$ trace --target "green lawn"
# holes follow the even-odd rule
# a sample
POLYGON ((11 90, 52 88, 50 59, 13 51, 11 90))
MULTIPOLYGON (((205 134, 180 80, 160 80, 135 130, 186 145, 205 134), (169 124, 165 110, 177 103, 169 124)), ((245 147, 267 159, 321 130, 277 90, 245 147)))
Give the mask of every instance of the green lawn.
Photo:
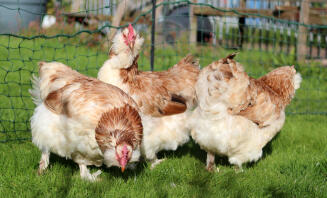
MULTIPOLYGON (((282 55, 270 54, 257 51, 244 51, 237 56, 236 60, 242 63, 251 76, 257 77, 279 66, 294 64, 303 77, 303 81, 292 103, 287 109, 287 116, 286 123, 281 132, 264 150, 264 157, 257 163, 251 164, 246 166, 243 173, 236 174, 225 158, 217 158, 217 164, 220 169, 220 173, 208 173, 205 169, 205 160, 206 154, 195 143, 191 142, 174 152, 163 152, 158 155, 168 159, 151 171, 146 163, 139 163, 136 171, 129 170, 122 174, 118 168, 102 168, 101 182, 90 183, 80 179, 78 166, 70 161, 52 155, 50 161, 50 168, 42 177, 36 175, 40 153, 36 147, 30 142, 30 132, 29 119, 33 112, 34 106, 27 91, 30 87, 30 75, 37 72, 37 62, 54 60, 62 62, 85 74, 95 77, 99 68, 107 58, 106 51, 93 47, 88 47, 86 42, 79 40, 82 36, 68 40, 64 38, 24 40, 6 36, 0 36, 0 140, 0 197, 154 197, 309 197, 327 197, 327 72, 327 68, 315 64, 305 65, 298 65, 290 58, 282 55), (27 139, 22 142, 18 139, 27 139)), ((186 43, 172 47, 157 45, 156 52, 155 68, 160 71, 174 64, 189 52, 200 58, 201 67, 232 52, 216 47, 191 47, 186 43)), ((149 46, 147 42, 139 60, 140 69, 149 70, 149 46)))
POLYGON ((101 182, 90 183, 80 179, 78 166, 71 161, 52 155, 50 159, 50 169, 42 176, 37 176, 37 171, 40 152, 31 142, 12 142, 0 144, 0 197, 126 197, 278 197, 327 197, 327 152, 326 143, 327 119, 322 116, 303 116, 295 115, 287 117, 286 123, 280 134, 269 144, 264 148, 264 157, 259 162, 246 166, 243 173, 236 174, 225 158, 218 158, 216 162, 221 172, 215 173, 210 173, 205 170, 205 152, 192 142, 174 152, 163 152, 159 155, 168 159, 153 170, 149 170, 149 164, 140 163, 135 171, 129 170, 122 174, 118 168, 102 168, 101 182))

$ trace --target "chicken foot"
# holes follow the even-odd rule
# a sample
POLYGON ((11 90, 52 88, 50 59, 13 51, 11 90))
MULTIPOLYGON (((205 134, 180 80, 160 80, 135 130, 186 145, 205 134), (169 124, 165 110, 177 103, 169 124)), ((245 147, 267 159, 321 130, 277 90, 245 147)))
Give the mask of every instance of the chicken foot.
POLYGON ((45 170, 46 170, 49 164, 49 162, 50 152, 46 151, 43 151, 41 155, 41 158, 39 164, 38 175, 41 175, 44 171, 45 170))
POLYGON ((153 169, 158 165, 165 160, 165 158, 161 159, 158 159, 156 158, 151 161, 151 165, 150 169, 152 170, 153 169))
POLYGON ((88 180, 92 182, 99 180, 96 178, 103 172, 100 170, 96 171, 96 172, 91 174, 89 170, 86 165, 82 164, 79 164, 81 178, 84 179, 88 180))
POLYGON ((234 166, 234 170, 236 174, 244 172, 243 171, 243 170, 242 166, 236 165, 234 166))

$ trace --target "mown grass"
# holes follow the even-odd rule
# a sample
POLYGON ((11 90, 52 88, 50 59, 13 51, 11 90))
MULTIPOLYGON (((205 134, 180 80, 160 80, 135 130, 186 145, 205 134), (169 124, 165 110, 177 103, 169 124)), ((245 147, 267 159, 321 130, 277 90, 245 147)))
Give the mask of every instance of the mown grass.
MULTIPOLYGON (((50 168, 42 177, 36 175, 40 152, 30 141, 30 132, 29 119, 32 114, 34 107, 27 90, 31 87, 30 78, 32 73, 37 73, 37 61, 59 61, 71 66, 84 74, 95 77, 99 68, 107 58, 107 51, 96 47, 88 47, 86 42, 81 42, 78 37, 71 39, 62 38, 24 40, 6 36, 0 36, 0 143, 0 166, 1 171, 0 180, 0 197, 157 197, 327 197, 327 150, 326 143, 327 119, 325 115, 327 111, 327 69, 314 64, 297 64, 292 58, 279 54, 265 53, 257 51, 243 51, 237 56, 236 60, 242 63, 251 76, 258 77, 279 66, 294 64, 303 77, 303 82, 292 103, 287 109, 288 114, 286 123, 281 132, 272 142, 265 147, 264 156, 258 163, 246 165, 244 173, 236 174, 225 158, 217 158, 217 164, 220 169, 220 173, 209 173, 204 169, 206 154, 193 141, 174 152, 163 152, 159 154, 168 159, 151 172, 146 162, 139 163, 136 170, 129 170, 122 174, 118 168, 110 168, 100 167, 104 172, 101 176, 102 181, 95 183, 90 183, 80 179, 77 165, 72 162, 56 156, 52 155, 50 168), (27 139, 24 141, 16 141, 19 139, 27 139)), ((176 64, 178 60, 190 52, 200 59, 201 66, 205 66, 213 61, 225 56, 232 51, 210 46, 202 46, 194 47, 182 42, 174 47, 158 44, 156 50, 155 70, 161 70, 176 64)), ((140 57, 139 65, 142 70, 149 70, 149 45, 145 44, 144 50, 140 57)))
MULTIPOLYGON (((247 165, 242 173, 236 174, 225 158, 218 158, 216 162, 220 172, 210 173, 205 170, 205 153, 195 143, 191 142, 174 152, 163 152, 159 155, 168 159, 153 170, 149 169, 148 164, 143 162, 139 163, 136 170, 128 170, 122 174, 118 168, 102 168, 101 182, 90 183, 80 179, 78 166, 71 161, 52 155, 50 159, 50 167, 43 176, 37 176, 37 169, 40 153, 36 147, 29 142, 12 142, 0 144, 0 172, 0 197, 327 197, 327 151, 326 144, 327 140, 326 133, 327 129, 326 118, 322 116, 313 116, 293 115, 287 117, 286 123, 280 134, 269 144, 264 148, 264 157, 259 162, 247 165)), ((93 172, 97 168, 92 168, 93 172)))

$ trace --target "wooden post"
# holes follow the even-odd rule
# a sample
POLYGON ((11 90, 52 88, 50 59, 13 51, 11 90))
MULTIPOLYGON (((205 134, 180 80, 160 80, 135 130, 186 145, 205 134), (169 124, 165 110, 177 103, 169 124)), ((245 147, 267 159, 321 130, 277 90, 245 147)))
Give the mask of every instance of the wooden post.
MULTIPOLYGON (((307 27, 303 26, 304 25, 299 25, 298 33, 297 48, 297 60, 301 62, 305 60, 306 56, 307 46, 306 47, 307 40, 308 31, 307 33, 307 27)), ((303 0, 301 4, 300 17, 300 18, 299 22, 302 24, 309 24, 309 19, 310 9, 309 11, 310 5, 310 0, 303 0)))
MULTIPOLYGON (((195 6, 194 5, 190 5, 189 19, 190 21, 190 33, 189 38, 190 44, 195 45, 197 44, 197 17, 198 16, 194 15, 193 10, 195 6)), ((196 1, 198 0, 193 0, 194 3, 198 2, 196 1)))
MULTIPOLYGON (((119 26, 122 19, 126 11, 128 11, 129 7, 129 0, 124 0, 120 2, 118 6, 115 14, 111 25, 116 26, 116 27, 119 26)), ((113 28, 112 28, 107 36, 108 36, 108 40, 110 44, 111 42, 111 41, 116 33, 117 29, 113 28)))
POLYGON ((83 0, 74 0, 73 2, 72 0, 71 11, 73 13, 79 12, 81 7, 82 1, 83 0))
MULTIPOLYGON (((158 22, 160 17, 162 17, 162 11, 164 6, 162 5, 156 8, 156 13, 155 17, 156 27, 158 27, 158 22)), ((163 0, 157 0, 156 3, 157 5, 165 1, 163 0)))
MULTIPOLYGON (((244 36, 245 24, 245 16, 240 16, 239 19, 238 23, 239 25, 239 33, 240 33, 238 41, 238 46, 241 50, 242 49, 244 40, 244 36)), ((240 0, 240 7, 241 9, 245 9, 246 7, 246 0, 240 0)))
POLYGON ((152 0, 152 21, 151 38, 151 58, 150 56, 151 71, 155 70, 154 69, 154 59, 155 43, 155 33, 156 17, 156 0, 152 0))

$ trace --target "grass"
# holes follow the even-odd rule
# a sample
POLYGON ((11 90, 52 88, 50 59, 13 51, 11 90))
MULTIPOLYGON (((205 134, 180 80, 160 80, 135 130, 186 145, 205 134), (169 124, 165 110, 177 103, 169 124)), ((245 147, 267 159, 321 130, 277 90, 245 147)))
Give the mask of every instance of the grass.
MULTIPOLYGON (((250 76, 258 77, 278 66, 294 64, 303 77, 303 82, 291 104, 287 109, 288 114, 285 125, 280 134, 269 144, 264 148, 264 157, 257 163, 247 165, 242 173, 236 174, 225 158, 217 158, 217 164, 220 169, 220 173, 209 173, 204 169, 206 154, 193 141, 174 152, 163 152, 158 155, 168 159, 151 172, 146 162, 139 163, 136 170, 129 170, 122 174, 118 168, 110 168, 100 167, 103 171, 100 182, 90 183, 80 179, 78 166, 71 161, 52 155, 50 161, 50 168, 42 177, 36 175, 40 153, 36 147, 30 142, 30 132, 29 119, 33 112, 34 107, 27 90, 31 87, 30 78, 32 73, 37 73, 37 61, 59 61, 69 65, 84 74, 95 76, 99 68, 107 58, 107 52, 99 48, 88 46, 88 35, 81 35, 83 42, 77 38, 69 39, 64 38, 24 40, 6 36, 0 36, 0 140, 0 173, 0 197, 180 197, 327 197, 327 150, 326 143, 327 119, 325 115, 327 107, 327 68, 316 65, 297 64, 292 58, 278 54, 268 53, 257 51, 244 51, 239 54, 236 59, 243 64, 250 76), (16 141, 19 139, 27 139, 24 141, 16 141)), ((213 61, 225 56, 231 52, 217 47, 205 46, 191 47, 182 41, 178 46, 170 47, 158 43, 156 51, 155 69, 161 70, 175 64, 182 57, 190 52, 200 59, 201 66, 205 66, 213 61)), ((139 64, 142 69, 149 70, 149 44, 146 43, 143 53, 140 57, 139 64)))
MULTIPOLYGON (((327 131, 326 118, 322 116, 310 116, 295 115, 287 117, 285 125, 279 135, 269 144, 264 148, 264 157, 259 162, 247 165, 242 173, 236 174, 225 158, 218 158, 216 162, 221 172, 215 173, 208 173, 205 169, 205 153, 195 143, 191 142, 174 152, 163 152, 159 155, 168 159, 151 171, 148 164, 143 162, 139 163, 136 170, 127 170, 123 175, 118 168, 102 168, 101 182, 90 183, 80 179, 78 166, 71 161, 52 155, 50 159, 50 167, 43 176, 37 176, 37 170, 40 153, 36 147, 30 142, 11 142, 0 145, 0 172, 0 193, 1 197, 326 197, 327 191, 327 150, 326 146, 327 138, 325 132, 327 131)), ((97 170, 93 167, 92 171, 97 170)))

